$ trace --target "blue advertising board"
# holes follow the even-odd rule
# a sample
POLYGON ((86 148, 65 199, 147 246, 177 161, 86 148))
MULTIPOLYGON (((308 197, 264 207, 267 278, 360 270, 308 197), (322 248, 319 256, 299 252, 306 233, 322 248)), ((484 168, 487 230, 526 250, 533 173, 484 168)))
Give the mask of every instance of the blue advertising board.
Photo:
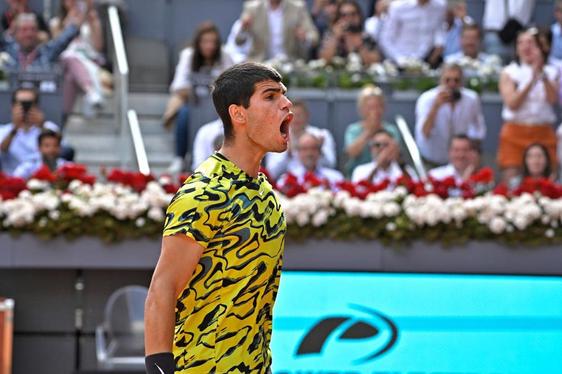
POLYGON ((274 315, 272 343, 273 374, 361 374, 515 374, 562 373, 562 277, 478 275, 453 275, 306 272, 287 272, 283 273, 274 315))

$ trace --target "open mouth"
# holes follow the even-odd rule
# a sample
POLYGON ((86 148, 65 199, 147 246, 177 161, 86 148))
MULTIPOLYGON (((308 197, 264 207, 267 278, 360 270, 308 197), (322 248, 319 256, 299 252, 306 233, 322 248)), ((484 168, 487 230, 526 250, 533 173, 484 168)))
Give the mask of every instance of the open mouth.
POLYGON ((289 128, 293 118, 293 114, 289 112, 282 122, 280 126, 280 132, 283 138, 287 139, 289 138, 289 128))

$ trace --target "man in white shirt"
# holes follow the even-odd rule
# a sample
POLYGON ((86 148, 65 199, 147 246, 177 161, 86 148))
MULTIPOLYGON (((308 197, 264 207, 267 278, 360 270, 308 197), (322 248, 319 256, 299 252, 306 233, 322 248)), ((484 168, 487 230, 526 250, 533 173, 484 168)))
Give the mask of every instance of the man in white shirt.
MULTIPOLYGON (((390 182, 389 187, 394 187, 396 181, 404 175, 404 170, 400 165, 398 161, 400 158, 400 148, 397 142, 389 132, 383 129, 376 131, 369 143, 371 150, 373 161, 363 164, 357 166, 353 171, 351 180, 355 183, 366 181, 374 184, 378 184, 386 180, 390 182)), ((407 174, 411 177, 415 178, 415 174, 411 170, 407 170, 407 174)))
POLYGON ((307 58, 311 47, 315 46, 318 42, 318 33, 304 2, 296 0, 253 0, 244 2, 244 8, 240 19, 241 23, 240 31, 236 38, 236 44, 240 46, 244 44, 251 38, 251 46, 248 57, 252 60, 263 61, 275 58, 287 58, 292 59, 307 58))
POLYGON ((459 64, 464 59, 478 60, 481 63, 485 63, 490 59, 490 55, 481 51, 481 31, 478 25, 474 24, 467 24, 463 26, 461 37, 461 51, 447 56, 445 58, 445 63, 450 64, 454 63, 459 64))
POLYGON ((462 68, 454 64, 445 66, 442 70, 440 85, 423 93, 416 102, 416 128, 415 132, 416 142, 423 158, 430 165, 442 165, 447 163, 448 157, 447 147, 455 135, 465 134, 472 139, 484 139, 486 132, 486 128, 479 98, 477 93, 463 87, 463 75, 462 68))
POLYGON ((470 177, 475 170, 474 169, 473 159, 471 155, 472 147, 472 141, 468 136, 460 134, 462 135, 455 135, 450 142, 448 153, 449 163, 446 165, 429 170, 429 176, 437 180, 443 180, 452 177, 455 179, 455 184, 459 186, 470 177))
POLYGON ((319 180, 328 184, 330 188, 334 188, 338 182, 344 180, 343 174, 337 170, 321 166, 320 162, 321 156, 322 140, 316 136, 310 133, 304 133, 298 140, 296 147, 298 159, 294 166, 279 178, 278 185, 279 190, 282 191, 287 185, 289 174, 297 178, 297 182, 301 185, 305 183, 307 174, 313 176, 319 180))
POLYGON ((385 26, 381 33, 381 44, 386 57, 400 64, 406 59, 426 60, 432 65, 437 65, 442 56, 445 37, 445 29, 444 25, 446 6, 443 0, 397 0, 391 2, 385 22, 385 26))
POLYGON ((319 162, 321 166, 332 168, 336 166, 337 159, 335 142, 333 137, 329 130, 316 127, 309 125, 309 113, 305 102, 301 100, 294 100, 292 109, 294 114, 293 120, 290 127, 290 142, 287 151, 280 153, 273 153, 271 152, 266 155, 265 162, 266 167, 272 178, 277 179, 284 173, 291 170, 298 165, 298 153, 294 147, 303 134, 308 133, 315 135, 322 142, 321 147, 321 156, 319 162))
POLYGON ((194 170, 205 160, 221 147, 224 137, 224 131, 223 124, 220 118, 203 125, 199 130, 198 130, 193 143, 192 159, 192 170, 194 170))
POLYGON ((503 28, 510 18, 517 20, 524 27, 528 25, 533 14, 536 0, 486 0, 484 10, 482 23, 484 31, 484 47, 487 53, 498 55, 502 57, 505 63, 509 62, 513 57, 514 53, 513 42, 506 45, 501 40, 498 33, 503 28))
POLYGON ((13 93, 12 100, 12 123, 0 126, 0 162, 3 172, 11 176, 18 166, 26 160, 40 157, 38 146, 38 138, 43 129, 49 129, 59 133, 59 127, 55 124, 45 120, 45 116, 38 106, 38 93, 34 89, 20 88, 13 93))
POLYGON ((38 139, 39 157, 28 159, 21 163, 13 172, 13 176, 28 179, 34 175, 42 166, 46 166, 51 172, 55 172, 60 167, 68 163, 65 159, 60 158, 61 150, 61 137, 59 133, 48 129, 44 129, 39 136, 38 139))

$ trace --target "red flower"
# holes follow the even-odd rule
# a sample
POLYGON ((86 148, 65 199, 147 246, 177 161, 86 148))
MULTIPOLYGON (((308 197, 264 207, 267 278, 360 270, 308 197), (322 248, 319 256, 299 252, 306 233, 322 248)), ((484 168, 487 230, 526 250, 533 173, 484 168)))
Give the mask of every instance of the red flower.
POLYGON ((507 197, 509 194, 509 190, 507 186, 503 183, 499 183, 495 188, 494 187, 493 194, 507 197))
POLYGON ((112 169, 107 176, 107 180, 116 183, 131 187, 136 191, 139 192, 143 191, 148 183, 155 178, 151 175, 146 175, 139 172, 131 172, 125 171, 118 169, 112 169))
POLYGON ((26 181, 22 178, 6 176, 4 174, 0 174, 0 197, 5 200, 13 199, 17 197, 21 191, 26 190, 26 181))
POLYGON ((493 170, 489 167, 485 167, 470 176, 469 181, 470 182, 475 183, 488 184, 493 182, 494 178, 494 174, 493 170))
POLYGON ((35 179, 50 182, 52 183, 56 181, 56 176, 46 165, 42 165, 39 169, 35 171, 35 172, 31 177, 31 179, 35 179))

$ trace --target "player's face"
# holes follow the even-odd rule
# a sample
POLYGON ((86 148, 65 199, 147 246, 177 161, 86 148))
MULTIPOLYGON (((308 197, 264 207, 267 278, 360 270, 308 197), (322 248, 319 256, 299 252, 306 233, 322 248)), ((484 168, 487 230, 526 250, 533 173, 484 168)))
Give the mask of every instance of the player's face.
POLYGON ((286 88, 282 83, 269 80, 256 83, 254 93, 250 99, 250 106, 246 109, 247 115, 247 136, 250 142, 255 145, 264 152, 282 152, 287 149, 289 140, 289 126, 293 117, 291 110, 292 104, 289 99, 285 96, 286 88))

